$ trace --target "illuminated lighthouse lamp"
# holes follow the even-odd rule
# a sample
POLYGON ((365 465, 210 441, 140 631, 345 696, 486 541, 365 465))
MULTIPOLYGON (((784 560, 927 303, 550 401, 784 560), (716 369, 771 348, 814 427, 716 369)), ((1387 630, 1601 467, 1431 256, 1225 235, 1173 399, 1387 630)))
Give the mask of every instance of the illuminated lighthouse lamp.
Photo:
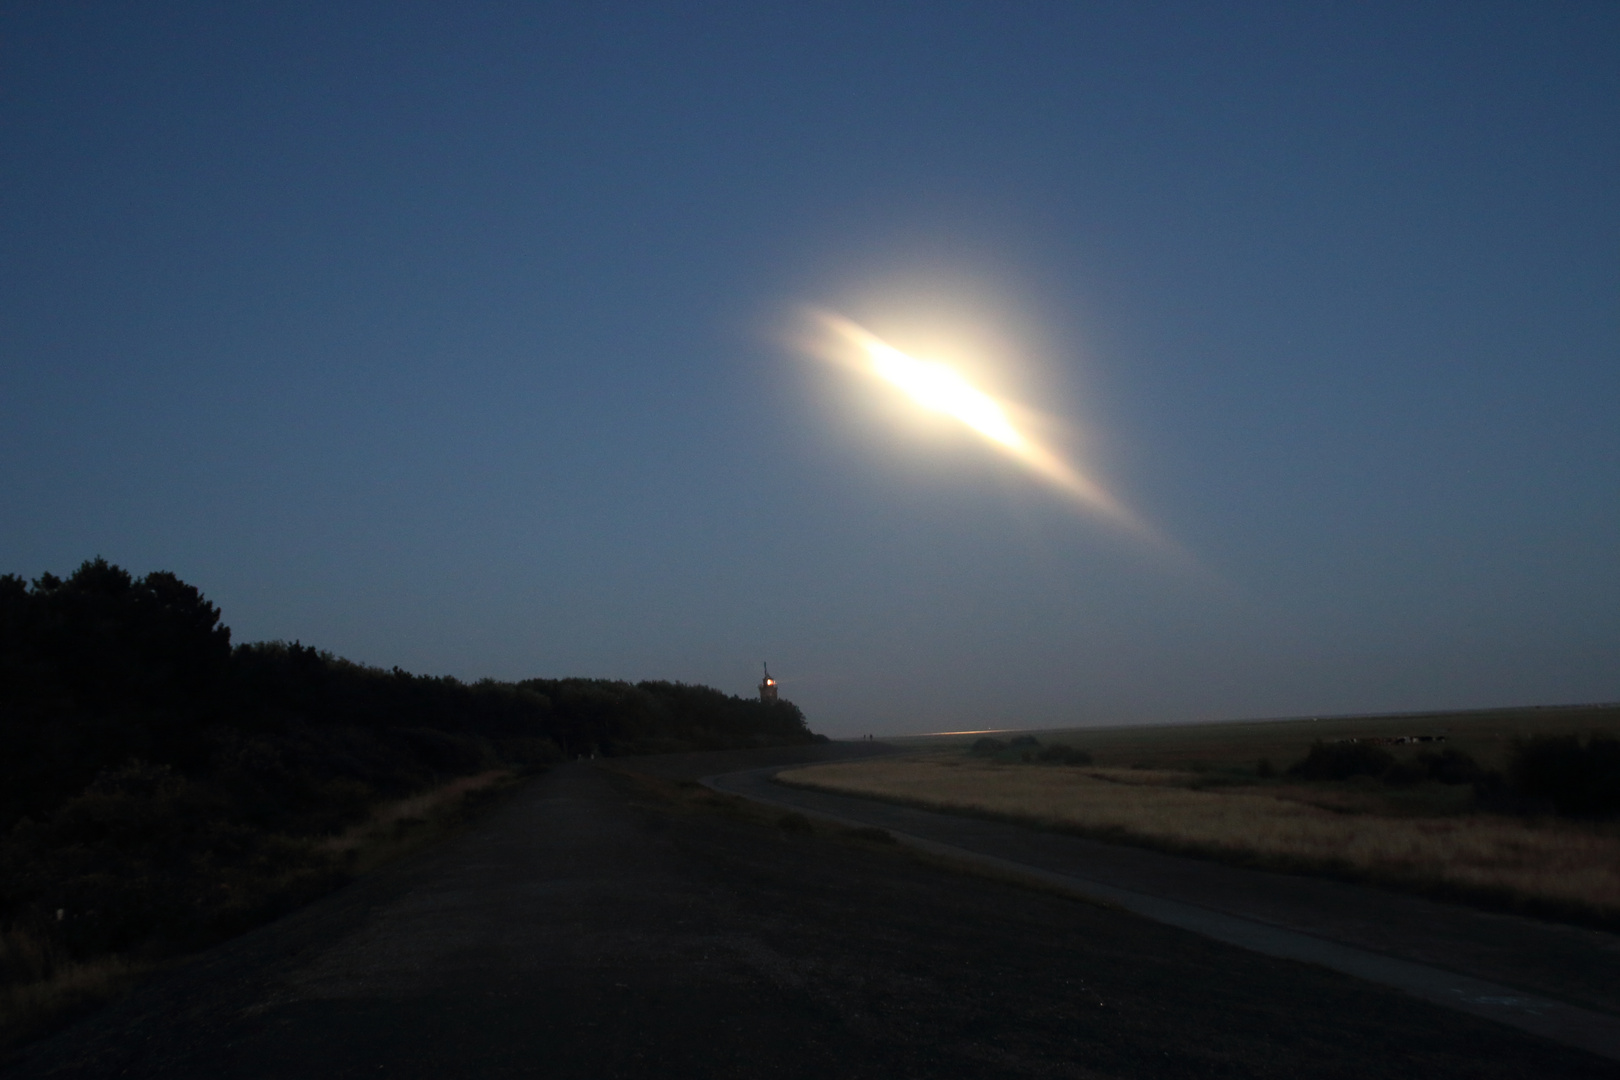
POLYGON ((764 676, 759 686, 759 694, 761 702, 767 704, 775 704, 778 700, 778 690, 776 681, 769 675, 768 664, 764 664, 764 676))

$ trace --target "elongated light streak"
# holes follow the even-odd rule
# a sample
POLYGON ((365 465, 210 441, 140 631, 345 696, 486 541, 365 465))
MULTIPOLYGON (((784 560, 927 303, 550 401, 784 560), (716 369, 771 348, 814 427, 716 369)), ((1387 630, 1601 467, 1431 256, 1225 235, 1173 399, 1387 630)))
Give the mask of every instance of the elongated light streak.
POLYGON ((873 371, 905 392, 921 406, 953 416, 992 440, 1012 449, 1022 449, 1027 440, 1015 429, 998 402, 975 388, 957 371, 941 363, 918 360, 873 337, 863 343, 870 357, 873 371))
POLYGON ((929 410, 952 416, 991 442, 997 448, 1085 504, 1133 528, 1142 529, 1141 523, 1104 488, 1020 429, 1008 415, 1008 406, 973 386, 965 376, 947 364, 911 357, 845 317, 822 311, 813 316, 821 331, 807 343, 810 351, 819 356, 867 372, 898 388, 917 404, 929 410))

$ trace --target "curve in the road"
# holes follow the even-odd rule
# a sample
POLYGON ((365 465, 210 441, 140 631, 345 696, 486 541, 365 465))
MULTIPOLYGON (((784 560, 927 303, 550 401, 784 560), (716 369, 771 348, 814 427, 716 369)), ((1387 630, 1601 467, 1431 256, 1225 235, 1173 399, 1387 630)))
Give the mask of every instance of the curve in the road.
MULTIPOLYGON (((1037 881, 1087 898, 1113 904, 1139 915, 1269 956, 1316 964, 1380 985, 1396 988, 1429 1002, 1495 1021, 1620 1062, 1620 1018, 1497 983, 1282 927, 1263 920, 1128 888, 1087 871, 1085 850, 1099 842, 1046 833, 1048 847, 1068 847, 1074 856, 1062 870, 1005 857, 1012 836, 1026 843, 1032 830, 1015 825, 966 818, 861 798, 780 785, 772 780, 784 767, 774 766, 706 777, 702 782, 711 789, 850 826, 884 828, 901 842, 927 852, 1037 881)), ((1144 851, 1144 858, 1180 861, 1195 872, 1207 863, 1144 851)), ((1222 873, 1249 873, 1221 867, 1222 873)))

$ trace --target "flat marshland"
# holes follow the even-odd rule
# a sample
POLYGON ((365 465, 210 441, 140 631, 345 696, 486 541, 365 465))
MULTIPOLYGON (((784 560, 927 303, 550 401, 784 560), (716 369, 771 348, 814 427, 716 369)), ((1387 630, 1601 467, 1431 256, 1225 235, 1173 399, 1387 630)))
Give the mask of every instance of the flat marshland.
MULTIPOLYGON (((1361 738, 1448 731, 1447 744, 1472 746, 1482 762, 1495 766, 1511 742, 1501 715, 1452 716, 1427 728, 1412 720, 1233 725, 1232 740, 1224 745, 1218 724, 1140 731, 1040 733, 1041 743, 1095 748, 1093 765, 1059 765, 973 758, 963 745, 888 758, 789 770, 777 778, 784 783, 950 811, 977 813, 1085 835, 1280 869, 1321 872, 1612 925, 1620 922, 1620 822, 1485 812, 1477 807, 1472 786, 1431 782, 1391 785, 1367 776, 1336 782, 1308 782, 1286 775, 1285 766, 1305 756, 1314 737, 1341 738, 1347 725, 1361 738), (1247 755, 1265 750, 1275 770, 1247 755)), ((1613 728, 1617 710, 1581 713, 1586 728, 1613 728)), ((1569 729, 1568 715, 1529 727, 1530 733, 1569 729)), ((1418 748, 1397 745, 1397 761, 1411 758, 1418 748)))
MULTIPOLYGON (((1099 765, 1183 769, 1253 769, 1261 758, 1272 760, 1280 770, 1306 754, 1314 740, 1422 735, 1445 736, 1445 745, 1467 752, 1486 768, 1502 768, 1514 740, 1534 735, 1597 731, 1620 734, 1620 705, 1537 707, 1460 712, 1102 727, 1031 731, 1043 744, 1064 743, 1091 751, 1099 765)), ((967 748, 984 733, 1007 739, 1022 732, 1011 730, 884 739, 893 746, 924 751, 967 748)))

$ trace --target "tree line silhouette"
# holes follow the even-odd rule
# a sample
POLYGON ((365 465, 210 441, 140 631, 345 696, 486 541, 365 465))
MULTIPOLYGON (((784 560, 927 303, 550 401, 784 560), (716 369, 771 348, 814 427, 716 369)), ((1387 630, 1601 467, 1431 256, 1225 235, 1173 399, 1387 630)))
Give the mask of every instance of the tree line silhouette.
POLYGON ((693 684, 582 679, 467 682, 358 665, 294 641, 235 645, 219 611, 199 590, 166 571, 138 577, 97 557, 66 578, 0 576, 0 936, 0 986, 42 977, 41 967, 109 952, 193 947, 272 915, 342 881, 347 869, 319 841, 364 820, 380 800, 404 797, 457 777, 500 768, 528 771, 566 757, 795 744, 814 740, 799 709, 787 701, 769 705, 693 684), (30 959, 14 944, 32 941, 30 959))

